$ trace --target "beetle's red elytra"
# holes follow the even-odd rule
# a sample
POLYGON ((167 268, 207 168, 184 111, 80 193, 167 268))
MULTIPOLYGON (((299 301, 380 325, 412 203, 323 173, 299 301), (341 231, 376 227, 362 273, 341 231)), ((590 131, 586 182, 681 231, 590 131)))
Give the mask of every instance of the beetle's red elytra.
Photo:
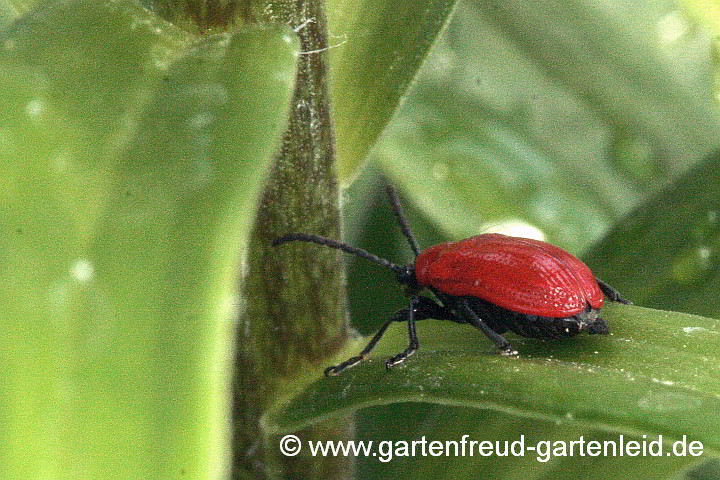
POLYGON ((509 310, 521 313, 549 317, 567 317, 582 312, 588 304, 595 309, 603 308, 604 295, 590 269, 578 259, 560 248, 541 241, 492 233, 479 235, 457 242, 449 242, 431 247, 419 253, 415 262, 416 276, 419 286, 433 287, 448 295, 477 297, 509 310))
POLYGON ((548 339, 572 337, 583 331, 593 334, 606 334, 610 331, 600 312, 606 295, 612 301, 630 305, 614 288, 596 277, 584 263, 563 249, 542 241, 496 234, 483 234, 459 241, 439 244, 420 251, 394 189, 388 186, 388 193, 393 210, 416 258, 412 264, 401 266, 361 249, 324 237, 302 233, 292 233, 273 240, 273 246, 293 241, 309 242, 336 249, 368 259, 395 272, 398 281, 407 286, 411 298, 408 307, 398 311, 384 323, 362 352, 340 364, 325 368, 325 375, 336 375, 360 362, 368 356, 392 322, 406 322, 408 326, 409 344, 406 349, 386 361, 387 369, 404 361, 419 348, 415 327, 416 321, 430 318, 468 324, 482 331, 505 355, 516 355, 516 351, 502 335, 509 330, 521 336, 548 339))

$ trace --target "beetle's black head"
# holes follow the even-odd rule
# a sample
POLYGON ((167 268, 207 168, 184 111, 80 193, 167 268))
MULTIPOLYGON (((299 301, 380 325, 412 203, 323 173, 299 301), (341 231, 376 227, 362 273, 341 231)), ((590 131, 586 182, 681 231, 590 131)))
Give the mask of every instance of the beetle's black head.
POLYGON ((403 267, 401 271, 396 272, 396 277, 399 283, 407 286, 409 293, 413 294, 419 292, 422 288, 418 285, 417 280, 415 274, 415 268, 414 264, 410 264, 403 267))

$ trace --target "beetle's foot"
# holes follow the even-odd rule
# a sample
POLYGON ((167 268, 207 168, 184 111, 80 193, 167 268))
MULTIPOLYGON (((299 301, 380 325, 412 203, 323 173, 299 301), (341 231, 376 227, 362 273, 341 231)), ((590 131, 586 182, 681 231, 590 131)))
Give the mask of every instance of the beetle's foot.
POLYGON ((394 366, 404 362, 407 358, 414 354, 418 347, 408 347, 406 350, 390 358, 386 362, 386 370, 390 370, 394 366))
POLYGON ((364 358, 364 356, 355 356, 337 365, 327 367, 324 371, 325 376, 335 376, 340 374, 345 370, 354 366, 361 362, 364 358))
POLYGON ((501 351, 501 355, 506 356, 516 356, 520 353, 519 352, 513 348, 511 344, 507 343, 506 344, 500 347, 501 351))

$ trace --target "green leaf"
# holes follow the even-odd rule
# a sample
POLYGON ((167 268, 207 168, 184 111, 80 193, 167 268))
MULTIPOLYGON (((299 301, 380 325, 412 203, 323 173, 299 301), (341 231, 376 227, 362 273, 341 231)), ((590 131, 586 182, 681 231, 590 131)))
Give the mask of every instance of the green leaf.
POLYGON ((677 475, 672 477, 673 480, 712 480, 720 478, 720 460, 716 458, 712 458, 690 468, 689 468, 677 475))
MULTIPOLYGON (((638 307, 612 306, 607 308, 606 317, 612 329, 612 336, 582 336, 563 342, 548 342, 517 338, 510 340, 521 353, 516 359, 499 355, 480 332, 473 332, 460 325, 419 325, 418 334, 423 348, 404 365, 387 372, 383 369, 386 357, 403 349, 407 342, 405 329, 396 326, 369 360, 338 377, 318 379, 287 403, 278 406, 267 415, 266 426, 271 431, 291 431, 327 418, 370 406, 407 401, 416 401, 503 411, 516 415, 636 435, 662 435, 668 440, 687 437, 704 443, 706 451, 720 451, 720 382, 717 343, 720 327, 717 321, 690 315, 652 310, 638 307)), ((338 357, 357 353, 357 344, 338 357)))
POLYGON ((350 180, 394 113, 406 90, 446 22, 456 0, 421 0, 409 2, 405 0, 330 0, 327 7, 331 52, 330 72, 336 133, 337 167, 339 178, 346 182, 350 180))
POLYGON ((3 28, 8 25, 14 20, 16 19, 18 15, 16 10, 11 4, 6 1, 0 1, 0 28, 3 28))
POLYGON ((407 99, 371 154, 392 180, 451 238, 464 238, 495 226, 528 235, 527 225, 540 229, 547 239, 577 253, 585 250, 646 195, 673 179, 717 146, 720 116, 711 96, 712 80, 711 45, 708 36, 670 3, 609 1, 535 1, 480 1, 460 4, 443 37, 427 61, 407 99), (683 27, 676 31, 671 28, 676 23, 683 27))
POLYGON ((0 242, 1 354, 0 457, 3 478, 209 478, 218 476, 227 466, 230 335, 237 266, 254 213, 255 200, 270 158, 284 128, 294 76, 297 47, 288 29, 241 29, 234 34, 195 40, 129 1, 83 0, 49 4, 18 20, 1 34, 0 119, 0 242))
MULTIPOLYGON (((667 478, 662 472, 671 472, 698 462, 698 457, 635 457, 614 455, 586 456, 579 455, 578 442, 612 442, 617 445, 620 439, 618 434, 563 422, 545 421, 529 417, 521 417, 497 410, 428 404, 420 402, 405 402, 393 405, 370 407, 357 414, 356 440, 380 442, 394 441, 419 442, 424 436, 428 445, 433 441, 459 443, 456 457, 453 444, 449 444, 449 454, 436 457, 421 455, 421 446, 417 444, 415 456, 403 456, 396 450, 390 452, 392 459, 387 461, 389 454, 357 458, 356 478, 404 478, 410 470, 414 478, 440 479, 477 478, 512 480, 574 480, 579 478, 593 480, 618 478, 620 472, 622 478, 667 478), (499 452, 504 453, 506 441, 508 445, 508 455, 481 456, 476 447, 470 456, 470 444, 474 441, 499 445, 499 452), (555 455, 546 442, 576 442, 572 456, 555 455), (512 456, 512 451, 519 452, 522 442, 525 446, 524 456, 512 456), (461 442, 465 435, 465 456, 462 455, 461 442)), ((625 436, 623 441, 643 441, 643 437, 625 436)), ((646 437, 646 442, 653 441, 654 437, 646 437)))
POLYGON ((713 32, 716 37, 720 31, 720 5, 714 2, 709 2, 701 0, 683 0, 683 2, 691 13, 692 13, 697 17, 713 32))
POLYGON ((614 285, 639 304, 665 309, 686 311, 714 317, 720 316, 720 299, 717 294, 720 284, 720 200, 720 152, 716 152, 685 174, 681 179, 661 191, 637 210, 632 212, 595 247, 587 255, 588 264, 597 264, 596 273, 603 278, 613 279, 614 285), (627 268, 635 264, 640 268, 627 268))

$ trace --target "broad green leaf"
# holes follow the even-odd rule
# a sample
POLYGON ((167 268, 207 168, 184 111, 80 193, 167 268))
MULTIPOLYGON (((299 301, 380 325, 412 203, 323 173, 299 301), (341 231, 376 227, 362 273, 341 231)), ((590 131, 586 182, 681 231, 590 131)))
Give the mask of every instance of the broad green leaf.
MULTIPOLYGON (((616 479, 621 471, 621 478, 667 478, 666 472, 673 472, 698 462, 698 457, 643 456, 639 457, 612 455, 612 447, 608 447, 609 456, 580 455, 578 442, 614 442, 617 448, 620 438, 619 434, 561 422, 545 421, 534 418, 523 418, 503 411, 431 404, 420 402, 404 402, 399 404, 370 407, 357 414, 356 441, 374 441, 376 447, 385 441, 382 455, 357 456, 356 478, 404 478, 405 472, 413 472, 413 478, 430 479, 464 479, 479 478, 513 480, 575 480, 579 478, 590 480, 616 479), (456 456, 453 443, 449 444, 449 455, 430 456, 428 445, 434 441, 446 446, 446 442, 456 442, 459 451, 456 456), (491 442, 492 446, 498 445, 500 454, 505 453, 506 441, 508 445, 507 454, 486 456, 478 453, 479 442, 491 442), (421 444, 416 444, 416 455, 402 455, 401 442, 421 442, 424 436, 426 443, 425 453, 423 457, 421 444), (576 442, 571 456, 569 448, 562 457, 562 452, 548 448, 547 442, 576 442), (387 441, 395 441, 396 449, 388 449, 387 441), (466 440, 464 456, 462 456, 462 438, 466 440), (472 455, 470 442, 476 442, 472 455), (525 454, 518 457, 512 452, 525 454)), ((656 437, 629 436, 624 434, 623 441, 653 442, 656 437)))
POLYGON ((586 259, 589 263, 599 265, 595 272, 602 278, 612 279, 615 286, 639 304, 659 308, 685 311, 715 317, 720 317, 720 299, 717 294, 720 288, 720 179, 720 153, 716 152, 708 157, 699 165, 689 171, 679 180, 661 191, 638 209, 632 212, 595 247, 588 254, 586 259))
MULTIPOLYGON (((404 365, 389 372, 384 369, 384 358, 403 349, 407 342, 405 329, 396 325, 370 360, 338 377, 319 379, 289 401, 267 414, 266 425, 270 431, 290 431, 335 415, 342 415, 360 408, 397 402, 414 401, 497 410, 521 416, 635 435, 662 435, 668 440, 687 437, 704 443, 706 452, 720 452, 720 389, 717 342, 720 327, 715 320, 690 315, 632 307, 607 307, 606 317, 613 331, 611 336, 582 336, 565 342, 547 342, 513 337, 512 342, 521 353, 516 359, 498 355, 482 334, 460 325, 419 324, 420 351, 404 365)), ((337 358, 356 352, 356 344, 337 358)))
POLYGON ((451 238, 463 238, 495 226, 527 235, 529 231, 518 228, 529 224, 541 230, 547 239, 579 253, 599 238, 615 221, 654 190, 670 181, 717 146, 720 117, 712 96, 712 65, 710 36, 668 2, 642 1, 517 1, 461 2, 441 41, 431 53, 407 99, 371 154, 393 181, 451 238), (686 26, 678 32, 670 31, 674 20, 686 26))
POLYGON ((37 4, 42 0, 0 0, 0 28, 3 28, 15 20, 21 15, 26 13, 37 4))
POLYGON ((330 42, 330 75, 336 133, 337 167, 339 178, 348 183, 397 108, 407 88, 447 20, 456 0, 426 0, 409 2, 405 0, 329 0, 327 7, 330 42))
MULTIPOLYGON (((2 56, 4 91, 2 105, 14 118, 22 118, 23 122, 6 122, 19 132, 3 136, 5 155, 12 155, 16 148, 25 149, 25 165, 36 162, 49 172, 47 180, 69 206, 64 217, 73 224, 74 234, 82 245, 88 241, 107 202, 110 174, 120 155, 136 132, 138 116, 162 81, 168 66, 190 42, 191 38, 151 15, 131 1, 104 2, 71 2, 49 6, 32 12, 5 29, 2 36, 3 47, 2 56)), ((16 173, 34 174, 34 168, 16 173)), ((6 179, 6 186, 14 183, 6 179)))
MULTIPOLYGON (((683 0, 689 11, 699 18, 716 36, 720 33, 720 7, 717 3, 704 0, 683 0)), ((676 24, 675 28, 686 28, 686 25, 681 24, 676 24)))
POLYGON ((3 28, 8 25, 17 18, 18 14, 14 7, 6 1, 0 1, 0 28, 3 28))
POLYGON ((712 480, 720 478, 720 459, 712 458, 700 463, 701 464, 694 465, 677 475, 672 477, 673 480, 712 480))
POLYGON ((43 0, 3 0, 3 3, 7 4, 11 8, 20 14, 24 13, 28 11, 43 0))
POLYGON ((83 0, 49 4, 22 18, 0 34, 0 80, 0 256, 2 308, 0 426, 0 477, 5 478, 210 478, 219 476, 227 466, 229 344, 235 275, 264 173, 284 126, 293 81, 297 47, 288 29, 252 29, 201 40, 193 39, 129 1, 83 0))

